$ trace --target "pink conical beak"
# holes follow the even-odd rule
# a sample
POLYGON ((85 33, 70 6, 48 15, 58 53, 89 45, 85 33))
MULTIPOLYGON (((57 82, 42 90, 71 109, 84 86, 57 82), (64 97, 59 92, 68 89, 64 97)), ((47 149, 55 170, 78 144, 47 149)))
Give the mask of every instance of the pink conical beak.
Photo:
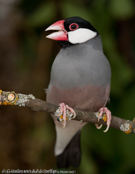
POLYGON ((64 24, 65 20, 61 20, 56 22, 55 23, 48 27, 45 31, 54 30, 58 30, 58 31, 51 34, 45 37, 55 40, 60 41, 67 41, 68 39, 67 33, 64 27, 64 24))

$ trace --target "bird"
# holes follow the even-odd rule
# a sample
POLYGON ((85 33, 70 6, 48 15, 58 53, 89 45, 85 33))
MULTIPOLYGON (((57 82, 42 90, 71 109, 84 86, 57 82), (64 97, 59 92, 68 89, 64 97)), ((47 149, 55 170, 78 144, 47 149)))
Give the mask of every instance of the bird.
MULTIPOLYGON (((78 167, 81 162, 81 155, 80 138, 82 129, 86 123, 82 121, 72 120, 67 122, 66 113, 67 109, 72 113, 75 118, 76 114, 74 109, 85 111, 99 112, 101 117, 104 111, 107 116, 107 127, 105 131, 108 131, 110 125, 111 119, 111 113, 107 107, 105 107, 109 99, 111 79, 111 69, 110 64, 108 60, 104 54, 103 49, 101 38, 98 31, 94 28, 90 22, 82 18, 77 16, 73 16, 56 22, 49 26, 45 31, 51 31, 53 32, 45 37, 54 40, 58 42, 60 46, 60 50, 55 59, 52 65, 51 72, 50 82, 46 91, 46 101, 53 104, 59 105, 60 109, 60 113, 63 114, 63 120, 62 124, 53 114, 56 132, 56 140, 54 152, 56 157, 56 161, 58 168, 68 168, 69 166, 78 167)), ((96 125, 97 128, 101 128, 102 126, 96 125)))

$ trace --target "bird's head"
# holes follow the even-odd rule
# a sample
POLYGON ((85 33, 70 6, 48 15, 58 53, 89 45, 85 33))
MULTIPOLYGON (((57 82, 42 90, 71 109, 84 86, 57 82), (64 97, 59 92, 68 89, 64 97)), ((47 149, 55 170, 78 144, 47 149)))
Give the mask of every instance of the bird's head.
POLYGON ((78 44, 86 42, 91 39, 95 37, 98 33, 94 27, 87 21, 79 17, 71 17, 64 20, 61 20, 56 22, 47 28, 45 31, 54 30, 58 31, 53 33, 45 37, 58 41, 64 47, 76 44, 78 44))

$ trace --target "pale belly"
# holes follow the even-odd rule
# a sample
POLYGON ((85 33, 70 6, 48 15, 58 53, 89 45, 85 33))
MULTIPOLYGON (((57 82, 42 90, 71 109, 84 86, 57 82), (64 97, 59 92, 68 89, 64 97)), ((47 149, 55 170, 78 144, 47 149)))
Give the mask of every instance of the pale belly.
POLYGON ((54 104, 58 104, 63 102, 71 107, 79 110, 90 111, 98 111, 101 107, 105 106, 109 98, 110 86, 109 84, 107 87, 97 87, 89 85, 89 86, 81 88, 77 87, 71 88, 73 89, 68 89, 64 90, 59 88, 55 86, 51 86, 51 84, 47 90, 47 101, 54 104))

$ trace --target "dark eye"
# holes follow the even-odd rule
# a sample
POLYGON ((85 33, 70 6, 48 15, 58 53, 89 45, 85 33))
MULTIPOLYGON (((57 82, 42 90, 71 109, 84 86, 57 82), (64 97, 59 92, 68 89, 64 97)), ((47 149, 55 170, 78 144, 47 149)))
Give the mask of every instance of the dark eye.
POLYGON ((77 25, 79 24, 73 23, 71 25, 70 23, 69 29, 73 31, 74 30, 78 29, 79 26, 77 25))

